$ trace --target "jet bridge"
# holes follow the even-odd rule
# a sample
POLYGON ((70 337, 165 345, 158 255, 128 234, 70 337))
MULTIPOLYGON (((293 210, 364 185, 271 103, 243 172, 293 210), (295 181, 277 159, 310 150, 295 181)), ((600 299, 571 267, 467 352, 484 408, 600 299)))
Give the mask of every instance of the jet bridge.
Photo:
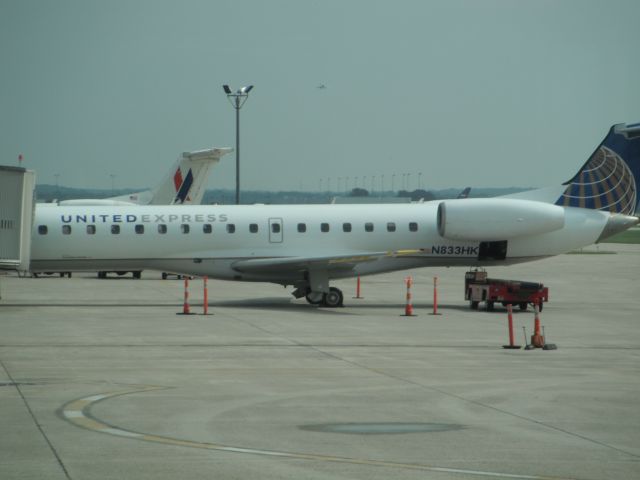
POLYGON ((21 272, 28 272, 30 264, 31 237, 34 209, 35 172, 20 167, 0 166, 0 270, 11 270, 21 272))

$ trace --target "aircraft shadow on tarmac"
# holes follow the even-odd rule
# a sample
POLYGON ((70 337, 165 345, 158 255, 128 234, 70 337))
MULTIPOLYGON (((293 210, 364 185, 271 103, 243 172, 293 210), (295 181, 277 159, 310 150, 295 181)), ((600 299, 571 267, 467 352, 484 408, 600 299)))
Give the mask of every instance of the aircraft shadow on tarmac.
MULTIPOLYGON (((319 307, 311 305, 303 301, 297 301, 293 299, 284 297, 265 297, 261 298, 255 298, 219 301, 208 301, 209 308, 224 307, 259 309, 289 311, 299 311, 307 313, 319 313, 342 314, 352 315, 357 314, 359 310, 368 309, 380 309, 398 312, 399 315, 404 312, 405 305, 400 303, 396 304, 392 303, 361 303, 357 300, 346 300, 344 307, 334 308, 319 307)), ((414 303, 413 308, 419 314, 427 314, 433 311, 433 307, 431 303, 414 303)), ((439 309, 462 311, 470 311, 469 305, 452 304, 443 304, 438 306, 439 309)), ((478 311, 478 313, 499 313, 498 309, 494 312, 487 312, 483 310, 478 311)), ((195 306, 201 306, 201 303, 196 303, 195 306)))

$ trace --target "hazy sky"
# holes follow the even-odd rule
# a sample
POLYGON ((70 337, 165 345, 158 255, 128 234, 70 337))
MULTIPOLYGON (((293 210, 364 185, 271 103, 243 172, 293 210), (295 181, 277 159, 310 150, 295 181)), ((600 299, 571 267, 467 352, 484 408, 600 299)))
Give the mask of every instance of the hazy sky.
MULTIPOLYGON (((423 188, 553 185, 571 178, 615 122, 640 122, 640 1, 541 0, 341 1, 143 0, 0 0, 0 164, 16 165, 19 153, 25 155, 23 165, 36 170, 39 183, 55 183, 55 173, 65 186, 111 187, 111 173, 118 188, 155 186, 181 151, 235 145, 235 114, 220 86, 256 85, 241 112, 241 143, 242 187, 250 189, 317 189, 331 177, 331 186, 367 176, 367 189, 375 174, 377 190, 383 174, 387 190, 395 173, 395 188, 400 188, 403 173, 411 173, 411 188, 416 188, 420 171, 423 188)), ((212 172, 209 188, 235 188, 235 154, 229 154, 212 172)))

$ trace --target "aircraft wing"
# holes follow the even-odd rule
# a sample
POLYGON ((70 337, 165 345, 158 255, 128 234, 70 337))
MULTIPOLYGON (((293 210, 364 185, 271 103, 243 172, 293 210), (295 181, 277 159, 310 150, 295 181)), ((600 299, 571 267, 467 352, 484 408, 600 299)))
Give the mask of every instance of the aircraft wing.
POLYGON ((396 251, 372 252, 353 253, 351 254, 305 257, 301 256, 261 258, 239 260, 233 263, 231 267, 239 272, 246 273, 265 273, 277 269, 280 271, 303 271, 311 269, 344 270, 351 270, 357 265, 362 263, 374 261, 386 257, 395 257, 407 255, 413 255, 421 252, 418 250, 400 250, 396 251))

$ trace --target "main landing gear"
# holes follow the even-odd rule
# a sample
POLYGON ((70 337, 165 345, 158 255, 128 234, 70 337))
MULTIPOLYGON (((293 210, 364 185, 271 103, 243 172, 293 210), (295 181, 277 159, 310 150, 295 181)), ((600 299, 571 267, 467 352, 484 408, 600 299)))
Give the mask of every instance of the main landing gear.
POLYGON ((343 306, 343 302, 344 296, 340 289, 333 287, 329 287, 329 273, 327 269, 317 268, 312 268, 305 272, 304 282, 299 283, 296 288, 292 293, 295 298, 300 298, 304 296, 310 304, 330 308, 334 308, 343 306))
POLYGON ((309 291, 305 296, 306 300, 311 304, 331 308, 342 307, 344 298, 341 290, 332 286, 327 293, 309 291))

